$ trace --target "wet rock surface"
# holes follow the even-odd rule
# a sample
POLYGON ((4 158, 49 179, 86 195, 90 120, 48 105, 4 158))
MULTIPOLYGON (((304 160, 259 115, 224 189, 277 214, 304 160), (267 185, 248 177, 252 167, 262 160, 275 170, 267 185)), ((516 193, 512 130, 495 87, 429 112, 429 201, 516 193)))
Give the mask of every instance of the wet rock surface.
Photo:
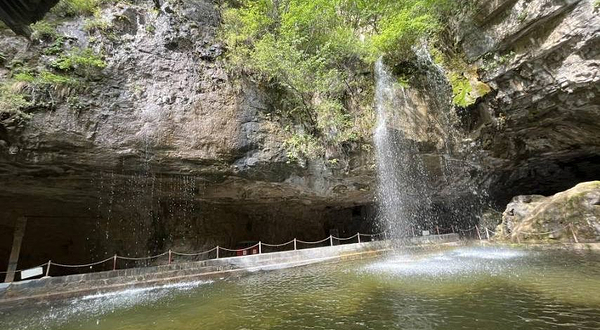
MULTIPOLYGON (((260 87, 244 80, 229 77, 221 57, 224 50, 215 36, 221 18, 215 5, 206 1, 184 1, 180 2, 166 2, 160 12, 153 11, 151 4, 126 6, 121 4, 103 9, 102 15, 111 19, 113 34, 108 38, 97 31, 84 33, 83 21, 69 22, 57 28, 79 47, 90 47, 106 55, 107 66, 96 81, 90 82, 84 93, 52 105, 52 111, 40 111, 23 127, 6 127, 1 135, 0 171, 1 179, 14 182, 6 193, 36 194, 27 182, 32 177, 44 187, 56 186, 57 191, 47 193, 61 193, 62 187, 47 182, 60 179, 66 195, 71 190, 90 191, 88 181, 101 172, 122 175, 154 175, 193 176, 208 184, 202 187, 206 199, 221 203, 236 200, 267 202, 280 199, 310 200, 324 204, 347 200, 347 205, 368 201, 372 177, 369 158, 355 157, 351 163, 343 160, 335 166, 322 160, 305 163, 290 161, 283 146, 285 135, 280 123, 269 117, 270 104, 260 87)), ((12 44, 6 60, 38 61, 40 48, 4 31, 3 44, 12 44)))

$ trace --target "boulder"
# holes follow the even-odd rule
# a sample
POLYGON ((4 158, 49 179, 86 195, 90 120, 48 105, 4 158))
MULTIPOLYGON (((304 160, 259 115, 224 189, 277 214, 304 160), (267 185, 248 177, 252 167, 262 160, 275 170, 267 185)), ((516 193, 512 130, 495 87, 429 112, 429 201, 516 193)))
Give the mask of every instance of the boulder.
POLYGON ((528 240, 573 241, 600 241, 600 181, 593 181, 579 184, 570 189, 548 197, 536 195, 515 196, 508 205, 502 216, 502 223, 496 228, 496 239, 515 241, 519 242, 528 240))

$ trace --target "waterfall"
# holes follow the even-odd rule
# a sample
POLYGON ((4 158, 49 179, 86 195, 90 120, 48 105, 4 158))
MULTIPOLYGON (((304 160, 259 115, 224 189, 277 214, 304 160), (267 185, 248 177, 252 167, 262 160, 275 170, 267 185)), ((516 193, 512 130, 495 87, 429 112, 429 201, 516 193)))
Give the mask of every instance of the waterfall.
POLYGON ((381 58, 375 63, 375 77, 376 81, 375 102, 377 117, 377 124, 374 137, 378 175, 378 180, 377 200, 379 207, 379 213, 380 223, 386 232, 396 232, 395 228, 392 228, 396 219, 402 219, 400 209, 401 197, 395 192, 399 191, 399 179, 393 166, 391 161, 395 158, 395 153, 392 147, 387 127, 386 112, 387 107, 385 103, 390 103, 394 97, 392 76, 385 70, 381 58))
POLYGON ((378 187, 376 196, 379 212, 380 225, 393 238, 398 239, 421 234, 422 230, 435 230, 442 228, 448 232, 451 228, 471 226, 478 222, 481 207, 485 202, 485 193, 471 181, 474 169, 469 160, 475 157, 473 150, 465 147, 463 134, 455 127, 458 121, 451 102, 451 90, 442 69, 435 65, 425 49, 416 49, 416 67, 411 78, 411 88, 405 88, 388 70, 380 58, 375 65, 375 105, 377 116, 377 124, 374 136, 378 176, 378 187))
POLYGON ((374 137, 378 170, 378 183, 377 200, 379 208, 379 215, 383 229, 396 239, 410 236, 414 230, 413 221, 418 215, 414 212, 416 204, 427 201, 428 197, 423 188, 423 180, 426 175, 421 162, 417 156, 416 147, 409 140, 400 135, 400 131, 391 127, 395 121, 394 118, 398 113, 397 109, 409 106, 404 87, 394 81, 393 77, 386 69, 380 58, 375 65, 376 86, 375 101, 377 116, 377 124, 374 137))

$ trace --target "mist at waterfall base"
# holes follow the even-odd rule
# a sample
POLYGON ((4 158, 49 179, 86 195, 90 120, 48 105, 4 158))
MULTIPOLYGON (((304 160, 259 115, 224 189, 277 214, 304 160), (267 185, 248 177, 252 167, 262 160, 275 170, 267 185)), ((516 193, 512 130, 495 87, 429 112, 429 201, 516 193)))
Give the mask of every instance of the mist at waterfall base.
POLYGON ((445 233, 463 228, 471 227, 478 222, 478 217, 485 202, 485 192, 469 183, 454 188, 462 194, 460 198, 447 192, 450 180, 472 170, 463 159, 476 157, 471 151, 461 147, 461 138, 456 126, 457 119, 451 104, 451 91, 443 73, 439 67, 434 64, 426 50, 420 49, 415 51, 417 58, 417 65, 422 72, 418 82, 422 90, 427 92, 412 91, 395 77, 380 58, 375 65, 375 105, 377 116, 377 124, 374 135, 377 165, 378 185, 376 200, 378 206, 379 226, 400 243, 405 238, 421 234, 423 230, 445 233), (415 104, 415 94, 421 98, 422 104, 415 104), (431 171, 431 162, 436 164, 438 170, 431 171), (425 163, 424 158, 431 160, 429 165, 425 163), (446 196, 440 197, 442 191, 446 191, 446 196))

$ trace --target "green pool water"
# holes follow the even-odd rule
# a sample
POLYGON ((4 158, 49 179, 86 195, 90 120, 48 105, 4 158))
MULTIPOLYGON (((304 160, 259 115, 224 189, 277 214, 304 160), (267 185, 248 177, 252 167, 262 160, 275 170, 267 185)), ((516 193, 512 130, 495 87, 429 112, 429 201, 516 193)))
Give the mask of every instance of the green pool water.
POLYGON ((600 253, 565 251, 527 251, 511 249, 472 247, 460 248, 395 254, 376 259, 323 264, 257 273, 239 278, 225 278, 209 282, 198 282, 88 296, 68 301, 0 311, 0 329, 175 329, 179 330, 204 329, 600 329, 600 253))

